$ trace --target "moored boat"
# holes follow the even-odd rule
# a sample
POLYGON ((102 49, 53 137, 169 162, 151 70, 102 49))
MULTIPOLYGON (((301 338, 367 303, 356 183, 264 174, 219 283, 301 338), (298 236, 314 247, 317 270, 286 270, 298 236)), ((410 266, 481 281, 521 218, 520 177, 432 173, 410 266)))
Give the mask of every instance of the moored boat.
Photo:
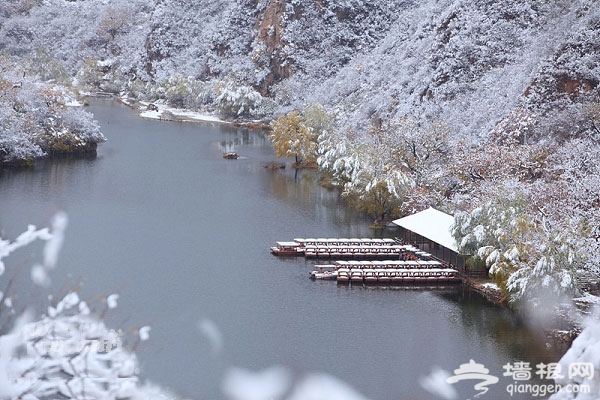
POLYGON ((320 280, 336 280, 338 275, 336 270, 336 266, 327 264, 328 265, 315 265, 315 270, 309 272, 310 279, 315 280, 319 279, 320 280))
POLYGON ((270 248, 272 254, 280 256, 300 256, 304 255, 304 250, 298 242, 290 242, 278 241, 275 246, 270 248))
POLYGON ((378 283, 378 280, 377 273, 375 269, 367 269, 363 271, 363 277, 365 284, 374 284, 378 283))
POLYGON ((388 275, 387 272, 389 270, 383 269, 376 269, 375 271, 377 278, 377 282, 382 284, 386 284, 390 283, 391 279, 388 275))
POLYGON ((350 270, 346 268, 341 268, 337 270, 337 275, 336 279, 338 283, 348 283, 350 279, 350 270))
POLYGON ((350 281, 354 284, 362 283, 364 278, 364 274, 363 270, 359 269, 353 269, 351 270, 350 271, 350 281))

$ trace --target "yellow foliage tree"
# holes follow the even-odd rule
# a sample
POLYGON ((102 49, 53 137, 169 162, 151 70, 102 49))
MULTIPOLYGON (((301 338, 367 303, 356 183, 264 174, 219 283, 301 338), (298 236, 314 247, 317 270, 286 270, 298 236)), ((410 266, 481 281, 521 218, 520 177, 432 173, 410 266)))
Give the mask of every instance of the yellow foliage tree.
POLYGON ((383 226, 387 220, 399 216, 398 212, 402 203, 402 199, 390 193, 387 183, 384 181, 379 181, 367 192, 362 196, 356 200, 357 209, 365 213, 374 219, 375 225, 379 225, 383 226))
POLYGON ((296 167, 307 166, 315 162, 317 157, 317 136, 310 127, 306 125, 303 118, 298 112, 294 111, 271 122, 272 131, 270 135, 275 153, 276 157, 295 157, 296 167))

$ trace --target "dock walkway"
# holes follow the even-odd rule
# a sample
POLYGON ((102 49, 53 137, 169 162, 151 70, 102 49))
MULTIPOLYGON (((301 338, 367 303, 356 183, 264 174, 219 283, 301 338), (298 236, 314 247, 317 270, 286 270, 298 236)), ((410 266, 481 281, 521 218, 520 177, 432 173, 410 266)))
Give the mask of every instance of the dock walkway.
POLYGON ((388 239, 328 238, 310 239, 297 238, 292 241, 286 241, 276 242, 276 246, 271 248, 272 254, 280 256, 303 256, 307 258, 326 259, 337 259, 327 264, 317 264, 309 274, 310 278, 316 280, 335 280, 339 283, 403 285, 409 284, 424 285, 436 285, 462 282, 462 279, 457 270, 450 268, 442 262, 431 255, 411 245, 402 244, 400 240, 388 239))

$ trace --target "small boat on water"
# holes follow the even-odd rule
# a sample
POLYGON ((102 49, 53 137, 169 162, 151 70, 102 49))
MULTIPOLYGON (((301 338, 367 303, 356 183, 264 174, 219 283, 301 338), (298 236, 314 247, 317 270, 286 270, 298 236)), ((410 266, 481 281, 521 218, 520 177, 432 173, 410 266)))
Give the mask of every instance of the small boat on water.
POLYGON ((350 280, 350 270, 346 268, 341 268, 337 270, 337 282, 340 283, 348 283, 350 280))
POLYGON ((378 279, 377 270, 373 269, 365 269, 363 275, 364 283, 367 284, 376 284, 378 283, 378 279))
POLYGON ((309 272, 310 279, 315 280, 319 279, 320 280, 336 280, 338 275, 337 270, 337 265, 315 265, 315 270, 309 272))
POLYGON ((375 269, 375 273, 377 277, 377 282, 383 284, 387 284, 391 282, 391 278, 389 275, 387 270, 383 269, 375 269))
POLYGON ((304 256, 304 248, 297 242, 290 242, 278 241, 275 246, 270 248, 272 254, 279 256, 304 256))
POLYGON ((350 281, 353 283, 362 283, 364 278, 364 271, 361 269, 354 269, 350 270, 350 281))

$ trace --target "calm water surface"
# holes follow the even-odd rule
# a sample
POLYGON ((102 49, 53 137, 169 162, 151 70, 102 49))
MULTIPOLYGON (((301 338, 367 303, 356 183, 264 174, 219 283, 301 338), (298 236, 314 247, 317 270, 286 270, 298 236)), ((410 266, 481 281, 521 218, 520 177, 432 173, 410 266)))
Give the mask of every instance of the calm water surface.
MULTIPOLYGON (((344 208, 337 193, 317 186, 313 171, 269 170, 262 166, 275 158, 263 134, 230 127, 144 120, 116 102, 97 100, 90 107, 109 141, 101 146, 96 159, 49 161, 31 171, 5 172, 0 175, 0 226, 5 237, 14 237, 30 223, 46 227, 55 210, 65 210, 71 218, 59 268, 53 274, 55 293, 81 283, 83 297, 99 305, 99 296, 120 292, 119 308, 108 316, 110 325, 128 329, 151 324, 151 340, 137 348, 144 377, 196 399, 220 399, 220 380, 230 366, 259 370, 275 365, 287 366, 299 377, 308 372, 322 371, 344 380, 370 398, 382 400, 432 398, 416 382, 436 366, 452 371, 472 359, 484 364, 492 374, 501 377, 504 363, 556 361, 560 355, 547 351, 544 340, 521 326, 509 312, 487 305, 480 297, 461 287, 434 291, 400 290, 339 286, 334 282, 311 282, 306 274, 313 267, 303 259, 277 259, 267 250, 275 241, 302 237, 373 237, 368 227, 370 221, 344 208), (204 317, 213 320, 223 332, 223 353, 214 356, 209 343, 196 326, 204 317), (223 160, 222 152, 235 150, 244 157, 238 160, 223 160)), ((10 259, 14 264, 39 260, 40 246, 32 246, 10 259)), ((505 377, 487 393, 488 398, 507 398, 505 377)), ((474 394, 472 383, 457 386, 464 399, 474 394)), ((21 302, 42 302, 40 294, 20 295, 21 302)))

